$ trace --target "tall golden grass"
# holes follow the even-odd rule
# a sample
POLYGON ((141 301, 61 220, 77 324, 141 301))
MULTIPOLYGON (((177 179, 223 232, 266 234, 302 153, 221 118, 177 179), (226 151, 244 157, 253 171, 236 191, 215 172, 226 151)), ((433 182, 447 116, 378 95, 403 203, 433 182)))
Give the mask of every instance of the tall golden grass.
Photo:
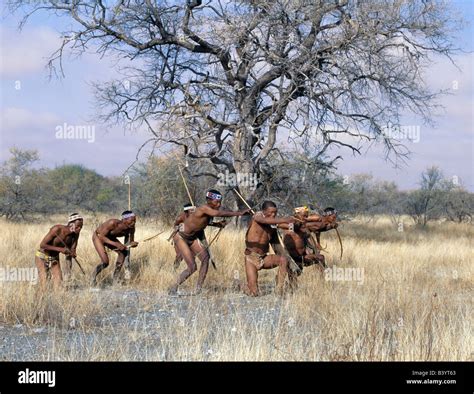
MULTIPOLYGON (((275 270, 261 272, 259 280, 264 296, 250 299, 234 289, 235 278, 245 279, 243 267, 244 234, 242 230, 226 228, 211 249, 218 266, 217 272, 210 268, 203 295, 170 299, 166 294, 166 288, 174 282, 177 273, 173 271, 174 249, 166 240, 172 229, 132 251, 132 279, 127 285, 111 285, 112 266, 106 269, 102 284, 103 290, 96 292, 89 289, 90 274, 99 262, 91 241, 92 230, 102 218, 86 218, 77 251, 80 260, 88 275, 84 277, 73 265, 74 288, 41 294, 37 286, 20 282, 0 284, 0 319, 7 328, 19 323, 31 330, 39 326, 46 327, 49 345, 28 355, 9 357, 42 360, 373 360, 470 360, 474 359, 473 322, 473 225, 435 222, 423 230, 410 225, 407 217, 402 231, 386 217, 380 217, 375 221, 357 219, 343 224, 340 228, 344 243, 344 255, 341 261, 335 233, 323 234, 323 244, 327 244, 327 265, 343 268, 359 268, 363 270, 363 281, 329 281, 313 267, 305 268, 296 292, 280 297, 273 294, 275 270), (110 321, 110 316, 121 317, 123 321, 110 321), (133 296, 135 301, 126 307, 133 296)), ((33 255, 41 240, 55 220, 46 223, 28 224, 1 222, 0 267, 33 267, 33 255)), ((158 222, 146 222, 138 220, 136 237, 138 241, 165 228, 158 222)), ((192 291, 197 277, 196 273, 183 286, 183 291, 192 291)))

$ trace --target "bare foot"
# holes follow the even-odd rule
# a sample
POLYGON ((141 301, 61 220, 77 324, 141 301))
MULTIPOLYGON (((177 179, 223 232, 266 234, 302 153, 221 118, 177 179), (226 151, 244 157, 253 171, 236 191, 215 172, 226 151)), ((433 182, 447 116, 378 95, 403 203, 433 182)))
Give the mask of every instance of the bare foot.
POLYGON ((258 297, 259 295, 259 291, 251 291, 247 285, 242 285, 241 288, 244 294, 246 294, 248 296, 254 297, 258 297))

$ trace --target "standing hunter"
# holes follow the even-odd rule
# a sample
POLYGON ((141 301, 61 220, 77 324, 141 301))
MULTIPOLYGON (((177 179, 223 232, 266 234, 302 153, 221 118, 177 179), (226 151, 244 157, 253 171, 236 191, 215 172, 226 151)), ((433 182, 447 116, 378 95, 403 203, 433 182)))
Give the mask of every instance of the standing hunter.
MULTIPOLYGON (((178 232, 181 224, 196 210, 196 207, 189 203, 188 203, 183 206, 183 212, 179 214, 174 223, 175 230, 172 236, 178 232)), ((196 243, 200 243, 204 247, 205 251, 201 252, 198 257, 202 263, 205 253, 207 253, 212 264, 215 270, 216 267, 211 255, 210 256, 209 244, 206 238, 205 231, 201 230, 197 235, 196 243)), ((175 260, 173 266, 176 271, 179 267, 180 263, 183 259, 175 243, 174 246, 176 255, 175 260)), ((227 222, 223 220, 224 221, 214 222, 212 219, 212 222, 208 224, 215 227, 222 228, 226 226, 227 222)))
POLYGON ((196 293, 201 293, 202 286, 207 274, 209 262, 209 255, 205 247, 196 241, 201 233, 212 221, 214 217, 226 217, 241 216, 248 213, 248 209, 241 211, 234 211, 220 210, 222 195, 219 191, 212 189, 207 191, 206 196, 206 204, 197 207, 193 213, 186 217, 184 221, 179 225, 179 229, 176 233, 173 238, 177 253, 183 258, 188 267, 176 278, 176 283, 167 290, 169 294, 176 294, 179 286, 191 276, 197 269, 195 258, 198 254, 201 260, 201 264, 196 289, 196 293))

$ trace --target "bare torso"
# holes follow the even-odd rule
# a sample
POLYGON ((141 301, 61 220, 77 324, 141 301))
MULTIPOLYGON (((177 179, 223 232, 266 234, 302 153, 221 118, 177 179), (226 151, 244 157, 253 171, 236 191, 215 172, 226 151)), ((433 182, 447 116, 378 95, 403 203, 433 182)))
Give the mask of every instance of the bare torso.
MULTIPOLYGON (((271 227, 271 225, 258 223, 252 218, 247 231, 245 240, 247 249, 251 251, 262 255, 268 253, 269 249, 269 245, 273 242, 276 236, 276 229, 271 227)), ((260 212, 257 212, 255 215, 264 215, 260 212)))
POLYGON ((212 217, 206 214, 206 206, 203 206, 196 208, 195 212, 194 212, 184 219, 183 224, 184 225, 183 232, 189 235, 194 235, 198 234, 208 226, 211 221, 212 217))
POLYGON ((302 227, 296 228, 295 226, 295 231, 285 231, 284 242, 286 248, 292 257, 295 256, 302 256, 305 254, 309 235, 302 227))
POLYGON ((71 232, 68 226, 58 224, 52 227, 42 243, 43 247, 40 246, 40 250, 47 253, 52 256, 58 256, 59 252, 55 250, 51 250, 43 246, 52 246, 58 248, 64 248, 66 245, 69 249, 75 244, 78 238, 78 234, 71 232))

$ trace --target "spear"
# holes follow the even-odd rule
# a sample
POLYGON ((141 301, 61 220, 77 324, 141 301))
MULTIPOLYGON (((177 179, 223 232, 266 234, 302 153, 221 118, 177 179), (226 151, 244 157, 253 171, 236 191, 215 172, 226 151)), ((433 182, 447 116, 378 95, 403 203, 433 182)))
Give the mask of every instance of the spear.
MULTIPOLYGON (((79 267, 84 276, 85 275, 85 271, 83 269, 81 265, 77 259, 77 257, 72 257, 79 267)), ((68 251, 70 251, 69 247, 67 245, 63 239, 56 233, 56 237, 60 240, 68 251)))
MULTIPOLYGON (((195 205, 185 179, 180 166, 178 163, 178 168, 184 185, 188 195, 189 200, 193 207, 195 205)), ((206 248, 197 255, 195 256, 197 257, 205 250, 209 251, 208 252, 211 263, 214 269, 217 270, 216 264, 215 263, 213 259, 209 248, 211 244, 217 237, 221 229, 220 228, 218 232, 212 241, 207 246, 206 248)), ((168 241, 176 234, 177 230, 174 230, 173 232, 168 239, 168 241)))
MULTIPOLYGON (((157 237, 163 233, 165 232, 163 231, 160 232, 152 236, 140 241, 137 241, 137 243, 142 243, 147 242, 157 237)), ((131 246, 131 243, 128 243, 126 244, 125 245, 128 250, 131 246)), ((118 251, 118 249, 113 249, 114 251, 118 251)))
MULTIPOLYGON (((144 239, 140 241, 137 241, 137 243, 142 243, 147 242, 157 237, 163 233, 165 232, 163 231, 160 232, 154 235, 144 239)), ((124 246, 127 246, 127 248, 130 248, 130 243, 128 243, 124 246)))
POLYGON ((210 251, 210 246, 216 241, 217 241, 220 235, 223 228, 221 226, 215 235, 203 250, 202 250, 195 256, 198 257, 203 253, 203 252, 207 250, 208 252, 211 263, 214 269, 217 270, 216 264, 215 263, 212 258, 210 251))
POLYGON ((190 201, 193 206, 194 206, 194 203, 189 190, 185 179, 182 172, 181 168, 178 163, 178 168, 182 179, 186 190, 190 201))
POLYGON ((131 210, 131 183, 129 178, 128 187, 128 210, 131 210))
MULTIPOLYGON (((193 207, 194 205, 194 203, 189 190, 185 179, 182 172, 181 168, 178 163, 178 169, 184 185, 188 195, 188 197, 193 207)), ((178 231, 176 228, 167 239, 168 242, 171 241, 171 240, 178 231)))
POLYGON ((158 233, 141 241, 138 241, 142 243, 144 242, 147 242, 157 237, 163 233, 165 232, 163 231, 162 231, 158 233))

